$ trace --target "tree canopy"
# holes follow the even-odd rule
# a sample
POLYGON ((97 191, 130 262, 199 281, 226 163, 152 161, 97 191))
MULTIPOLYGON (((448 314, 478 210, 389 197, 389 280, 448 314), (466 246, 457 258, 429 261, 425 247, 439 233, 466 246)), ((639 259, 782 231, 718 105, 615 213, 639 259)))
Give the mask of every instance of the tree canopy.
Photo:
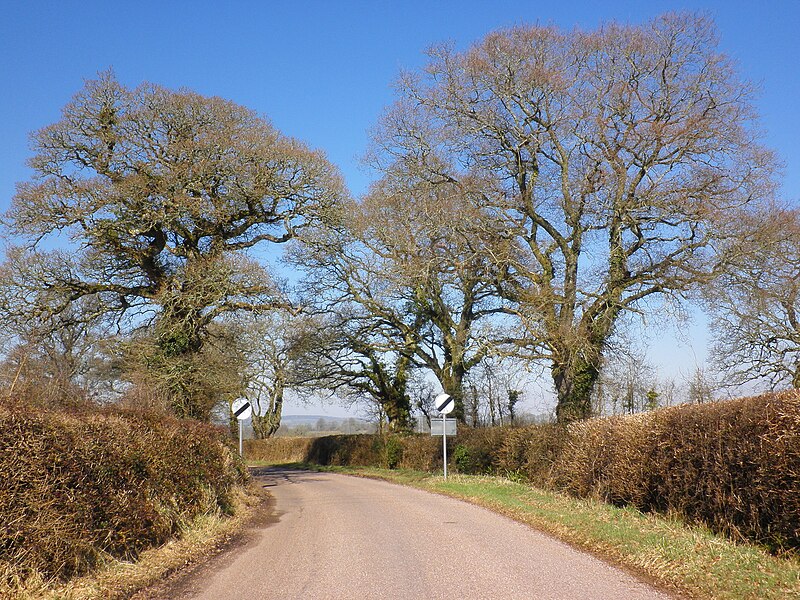
POLYGON ((738 77, 730 60, 719 52, 713 25, 704 16, 665 15, 639 27, 609 24, 596 31, 562 31, 553 27, 523 26, 495 32, 462 53, 444 45, 433 49, 424 71, 403 75, 398 103, 386 114, 376 137, 375 157, 384 172, 406 172, 433 185, 458 185, 466 192, 479 185, 483 215, 516 248, 497 288, 519 318, 519 333, 509 341, 522 357, 549 363, 557 395, 559 420, 583 419, 591 413, 590 394, 599 373, 603 352, 619 316, 667 295, 680 297, 708 279, 716 263, 713 241, 730 213, 764 201, 774 191, 771 178, 774 156, 757 142, 751 86, 738 77))
POLYGON ((733 238, 724 246, 725 266, 714 284, 707 287, 705 293, 712 318, 711 327, 716 342, 714 346, 715 364, 733 385, 765 379, 772 388, 787 385, 800 389, 800 214, 796 209, 776 208, 752 215, 741 223, 742 235, 733 238))
MULTIPOLYGON (((609 23, 593 31, 526 25, 495 31, 463 51, 446 44, 431 49, 426 67, 400 76, 396 99, 374 130, 367 159, 376 177, 362 199, 350 199, 338 171, 324 155, 283 134, 252 111, 227 100, 146 84, 127 89, 108 72, 89 82, 64 108, 59 121, 33 134, 32 179, 20 184, 4 222, 17 241, 1 268, 0 307, 19 324, 30 318, 41 324, 80 321, 121 335, 127 366, 168 396, 178 415, 207 419, 219 400, 244 391, 247 380, 270 398, 270 429, 277 425, 284 392, 294 382, 314 382, 344 395, 370 397, 396 430, 409 427, 415 385, 437 381, 456 401, 456 416, 478 422, 478 382, 485 377, 493 389, 488 414, 493 421, 518 402, 517 382, 496 386, 498 365, 525 364, 549 371, 557 398, 556 417, 565 422, 592 415, 592 393, 623 318, 705 291, 714 304, 724 352, 746 366, 732 369, 744 379, 764 375, 798 385, 795 246, 796 214, 781 229, 761 224, 790 214, 774 209, 776 156, 761 144, 752 87, 719 49, 714 24, 705 15, 667 14, 637 26, 609 23), (276 315, 252 326, 270 334, 247 340, 235 332, 236 313, 263 314, 278 309, 305 311, 302 339, 284 339, 276 315), (291 295, 272 269, 270 249, 292 240, 291 263, 305 273, 291 295)), ((629 405, 655 405, 657 390, 645 389, 639 403, 629 385, 629 405)))
MULTIPOLYGON (((326 214, 345 194, 339 173, 324 155, 281 133, 252 111, 220 98, 208 98, 187 90, 173 91, 148 83, 131 90, 121 85, 110 72, 90 82, 63 108, 61 120, 33 134, 32 180, 20 183, 6 220, 12 233, 24 239, 26 246, 10 250, 4 276, 30 301, 22 310, 59 313, 81 298, 94 297, 97 311, 129 326, 153 325, 159 359, 148 364, 166 364, 174 357, 188 358, 200 351, 209 325, 222 314, 238 311, 263 311, 288 304, 265 264, 256 260, 250 251, 263 244, 287 242, 305 227, 323 222, 326 214), (61 244, 68 236, 70 247, 47 251, 46 241, 58 234, 61 244)), ((208 402, 181 402, 179 414, 207 418, 208 402)), ((181 397, 181 376, 170 378, 173 393, 181 397)))

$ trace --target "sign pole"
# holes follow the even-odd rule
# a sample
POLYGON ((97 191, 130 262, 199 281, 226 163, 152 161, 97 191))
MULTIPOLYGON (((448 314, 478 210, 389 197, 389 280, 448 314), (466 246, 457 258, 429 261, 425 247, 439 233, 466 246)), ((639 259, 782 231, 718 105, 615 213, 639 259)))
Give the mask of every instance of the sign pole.
POLYGON ((447 446, 446 439, 447 435, 446 426, 446 415, 453 411, 455 403, 452 397, 445 393, 441 393, 434 400, 434 407, 442 414, 442 427, 443 449, 443 463, 444 479, 447 480, 447 446))
POLYGON ((232 415, 238 420, 239 430, 239 449, 240 457, 243 457, 243 420, 250 418, 252 414, 252 405, 244 398, 238 398, 232 402, 231 407, 232 415))
POLYGON ((444 473, 444 479, 447 480, 447 460, 446 425, 445 420, 446 422, 446 414, 442 414, 442 419, 443 427, 442 431, 443 443, 443 451, 444 473))

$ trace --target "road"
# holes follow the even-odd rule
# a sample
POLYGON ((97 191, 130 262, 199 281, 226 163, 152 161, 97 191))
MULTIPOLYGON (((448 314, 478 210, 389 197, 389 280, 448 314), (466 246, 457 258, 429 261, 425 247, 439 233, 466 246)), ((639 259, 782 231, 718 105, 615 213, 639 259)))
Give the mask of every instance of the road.
POLYGON ((304 599, 484 599, 666 600, 670 598, 618 569, 514 521, 465 502, 384 482, 340 475, 273 468, 258 471, 256 477, 274 496, 277 521, 254 528, 247 542, 224 553, 190 577, 171 586, 158 597, 205 600, 304 599))

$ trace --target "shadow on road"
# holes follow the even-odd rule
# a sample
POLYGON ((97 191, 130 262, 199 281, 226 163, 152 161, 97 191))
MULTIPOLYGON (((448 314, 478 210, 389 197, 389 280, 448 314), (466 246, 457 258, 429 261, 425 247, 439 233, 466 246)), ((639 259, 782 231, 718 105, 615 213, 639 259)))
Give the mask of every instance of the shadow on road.
POLYGON ((293 484, 314 481, 320 481, 322 478, 319 473, 302 469, 291 465, 279 465, 281 466, 258 467, 249 467, 250 475, 265 488, 288 484, 293 484))

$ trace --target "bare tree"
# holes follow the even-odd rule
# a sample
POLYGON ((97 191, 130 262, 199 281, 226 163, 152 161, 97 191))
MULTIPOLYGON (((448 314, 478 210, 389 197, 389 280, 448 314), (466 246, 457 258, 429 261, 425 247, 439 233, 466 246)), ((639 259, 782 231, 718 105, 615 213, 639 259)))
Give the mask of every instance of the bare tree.
POLYGON ((679 394, 678 386, 673 378, 669 377, 665 377, 660 381, 659 392, 659 405, 662 406, 669 407, 675 405, 678 401, 678 392, 679 394))
POLYGON ((657 378, 656 370, 638 350, 630 349, 626 352, 618 351, 606 357, 593 394, 596 414, 632 414, 656 408, 658 403, 660 385, 657 378))
POLYGON ((772 193, 771 170, 775 157, 760 146, 755 133, 751 86, 737 77, 731 61, 718 51, 714 26, 707 17, 673 13, 636 27, 610 23, 598 30, 562 32, 552 27, 518 27, 493 33, 463 53, 446 46, 434 48, 423 74, 405 74, 400 81, 400 99, 385 117, 376 135, 375 158, 383 169, 411 172, 432 185, 479 186, 483 213, 517 250, 509 268, 500 269, 499 292, 514 308, 522 331, 508 343, 529 359, 549 363, 558 398, 557 415, 562 422, 586 417, 591 413, 590 395, 598 376, 604 350, 619 316, 669 295, 678 298, 707 279, 715 260, 712 244, 718 220, 730 210, 761 201, 772 193))
POLYGON ((0 387, 4 388, 6 396, 24 397, 27 403, 38 402, 50 406, 108 402, 116 396, 113 385, 121 363, 112 357, 112 345, 108 339, 109 333, 91 316, 93 311, 89 302, 74 304, 61 313, 43 320, 30 317, 25 319, 7 318, 3 320, 6 347, 0 369, 0 387))
POLYGON ((308 317, 292 315, 289 311, 274 311, 264 315, 253 316, 238 322, 239 338, 238 342, 244 355, 245 367, 243 374, 246 397, 253 407, 252 422, 254 435, 258 439, 270 438, 280 427, 284 397, 287 390, 306 384, 307 375, 298 366, 309 350, 308 346, 315 326, 308 317))
POLYGON ((700 404, 713 401, 718 384, 712 378, 703 366, 696 365, 686 380, 686 389, 688 402, 696 404, 700 404))
POLYGON ((417 365, 432 372, 455 401, 454 417, 464 420, 463 393, 464 378, 494 349, 500 328, 497 318, 506 312, 497 293, 496 282, 508 249, 499 232, 492 229, 493 222, 484 220, 476 204, 479 197, 472 188, 461 185, 432 185, 411 173, 390 172, 376 184, 364 203, 364 217, 370 223, 380 225, 370 227, 364 240, 375 254, 385 257, 384 274, 391 273, 392 283, 398 290, 405 290, 405 301, 424 319, 416 355, 417 365))
POLYGON ((514 424, 514 412, 521 395, 519 390, 523 385, 521 362, 505 358, 491 357, 482 362, 469 374, 468 381, 469 388, 472 393, 472 402, 471 421, 473 426, 488 425, 493 426, 514 424))
POLYGON ((203 347, 211 323, 230 312, 268 310, 287 302, 265 267, 245 256, 247 251, 259 245, 286 242, 308 225, 318 223, 344 193, 339 175, 323 155, 282 134, 252 111, 220 98, 207 98, 186 90, 172 91, 148 83, 131 90, 119 84, 111 73, 104 73, 84 87, 64 108, 60 120, 34 134, 33 179, 20 184, 6 219, 12 234, 23 237, 27 245, 9 252, 6 284, 15 287, 18 296, 31 301, 25 306, 14 303, 4 309, 58 314, 80 298, 90 297, 108 318, 115 318, 122 326, 152 322, 153 354, 142 356, 152 374, 163 366, 178 415, 208 419, 211 407, 192 402, 191 387, 175 378, 203 347), (46 252, 44 242, 53 238, 70 248, 46 252))
POLYGON ((380 416, 381 429, 385 419, 391 431, 406 431, 410 428, 411 406, 409 382, 413 369, 412 356, 416 342, 390 321, 379 322, 369 314, 349 312, 344 304, 337 310, 332 310, 317 321, 317 329, 308 341, 308 350, 302 357, 298 376, 353 402, 365 403, 374 414, 380 416))
POLYGON ((392 350, 404 363, 404 369, 427 369, 436 376, 445 390, 455 398, 455 417, 465 419, 463 391, 465 377, 494 347, 500 327, 494 318, 506 312, 496 290, 498 262, 504 242, 481 217, 479 210, 464 199, 470 192, 459 186, 433 186, 409 173, 396 171, 388 173, 376 183, 363 201, 349 206, 341 222, 341 229, 314 239, 305 238, 306 246, 297 252, 296 259, 309 273, 310 296, 316 305, 358 321, 357 329, 363 333, 369 327, 383 338, 370 352, 392 350))
POLYGON ((796 210, 774 210, 747 216, 740 215, 742 234, 725 247, 727 259, 726 267, 714 284, 705 290, 712 317, 711 328, 716 341, 713 350, 713 364, 725 377, 729 385, 737 386, 764 378, 772 388, 788 386, 800 389, 800 213, 796 210))
POLYGON ((435 409, 434 404, 434 400, 437 395, 437 386, 428 378, 421 376, 412 379, 410 395, 412 399, 412 406, 419 412, 427 427, 429 429, 431 425, 431 417, 434 416, 435 409))

